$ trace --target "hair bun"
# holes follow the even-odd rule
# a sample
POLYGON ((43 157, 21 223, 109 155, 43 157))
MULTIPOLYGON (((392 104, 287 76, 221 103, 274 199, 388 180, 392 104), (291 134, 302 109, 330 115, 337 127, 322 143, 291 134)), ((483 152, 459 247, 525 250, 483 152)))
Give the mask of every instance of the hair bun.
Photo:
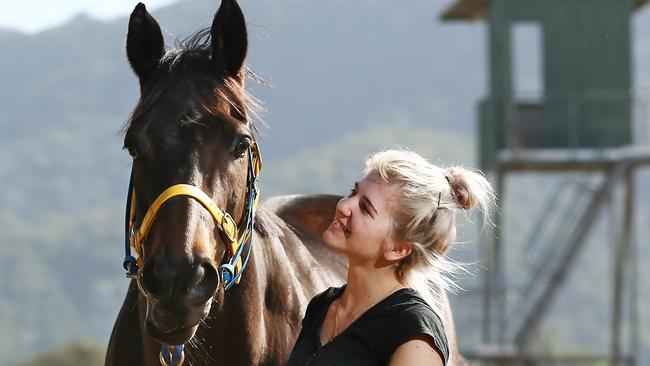
POLYGON ((472 182, 477 178, 473 177, 478 174, 461 167, 449 167, 446 176, 446 178, 452 190, 453 197, 459 207, 465 210, 470 210, 476 205, 478 198, 474 193, 472 189, 472 182))

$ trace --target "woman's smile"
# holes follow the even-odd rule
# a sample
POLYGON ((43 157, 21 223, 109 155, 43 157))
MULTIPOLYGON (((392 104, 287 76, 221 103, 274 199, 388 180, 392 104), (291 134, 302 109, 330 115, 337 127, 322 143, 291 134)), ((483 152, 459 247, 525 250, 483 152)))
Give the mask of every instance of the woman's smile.
POLYGON ((335 219, 330 225, 328 229, 329 230, 333 230, 331 231, 342 233, 347 235, 351 233, 350 232, 347 228, 340 220, 341 219, 335 219))

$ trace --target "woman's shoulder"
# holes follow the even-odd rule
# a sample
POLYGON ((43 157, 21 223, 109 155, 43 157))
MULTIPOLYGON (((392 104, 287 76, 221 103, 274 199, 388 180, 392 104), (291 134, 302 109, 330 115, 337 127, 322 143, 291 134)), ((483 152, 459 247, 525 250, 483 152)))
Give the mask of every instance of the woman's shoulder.
POLYGON ((390 297, 376 314, 375 324, 383 329, 377 331, 385 337, 382 342, 389 355, 393 353, 397 347, 415 337, 423 334, 429 336, 445 361, 448 359, 449 352, 448 343, 443 322, 438 314, 417 291, 409 288, 400 290, 390 297))
POLYGON ((417 291, 410 288, 403 288, 392 295, 384 305, 378 315, 399 315, 398 319, 393 320, 403 322, 409 320, 419 322, 425 320, 430 323, 433 327, 438 328, 444 334, 444 325, 440 316, 422 296, 417 291))
POLYGON ((420 294, 419 292, 414 289, 406 287, 396 292, 392 298, 393 301, 391 302, 390 306, 395 306, 407 308, 427 310, 433 312, 435 315, 435 311, 429 304, 420 294))

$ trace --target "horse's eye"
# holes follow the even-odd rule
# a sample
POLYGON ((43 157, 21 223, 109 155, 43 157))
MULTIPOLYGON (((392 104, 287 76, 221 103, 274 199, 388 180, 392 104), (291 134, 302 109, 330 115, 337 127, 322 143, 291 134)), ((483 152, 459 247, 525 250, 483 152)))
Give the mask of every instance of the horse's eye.
POLYGON ((244 137, 239 141, 235 147, 234 152, 235 157, 239 158, 242 157, 250 145, 251 142, 249 137, 244 137))
POLYGON ((131 147, 127 147, 127 150, 129 154, 130 155, 134 158, 136 158, 138 154, 137 155, 137 150, 135 148, 131 147))

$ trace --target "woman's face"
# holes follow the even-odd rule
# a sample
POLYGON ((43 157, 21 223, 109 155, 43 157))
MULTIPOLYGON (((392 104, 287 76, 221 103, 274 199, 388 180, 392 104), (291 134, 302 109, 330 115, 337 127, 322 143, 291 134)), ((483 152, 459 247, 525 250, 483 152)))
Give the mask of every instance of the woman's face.
POLYGON ((376 173, 371 173, 356 183, 348 196, 341 199, 337 204, 335 216, 333 221, 323 234, 323 239, 328 246, 347 255, 351 263, 375 263, 384 257, 384 251, 392 245, 393 210, 396 186, 383 182, 376 173))

